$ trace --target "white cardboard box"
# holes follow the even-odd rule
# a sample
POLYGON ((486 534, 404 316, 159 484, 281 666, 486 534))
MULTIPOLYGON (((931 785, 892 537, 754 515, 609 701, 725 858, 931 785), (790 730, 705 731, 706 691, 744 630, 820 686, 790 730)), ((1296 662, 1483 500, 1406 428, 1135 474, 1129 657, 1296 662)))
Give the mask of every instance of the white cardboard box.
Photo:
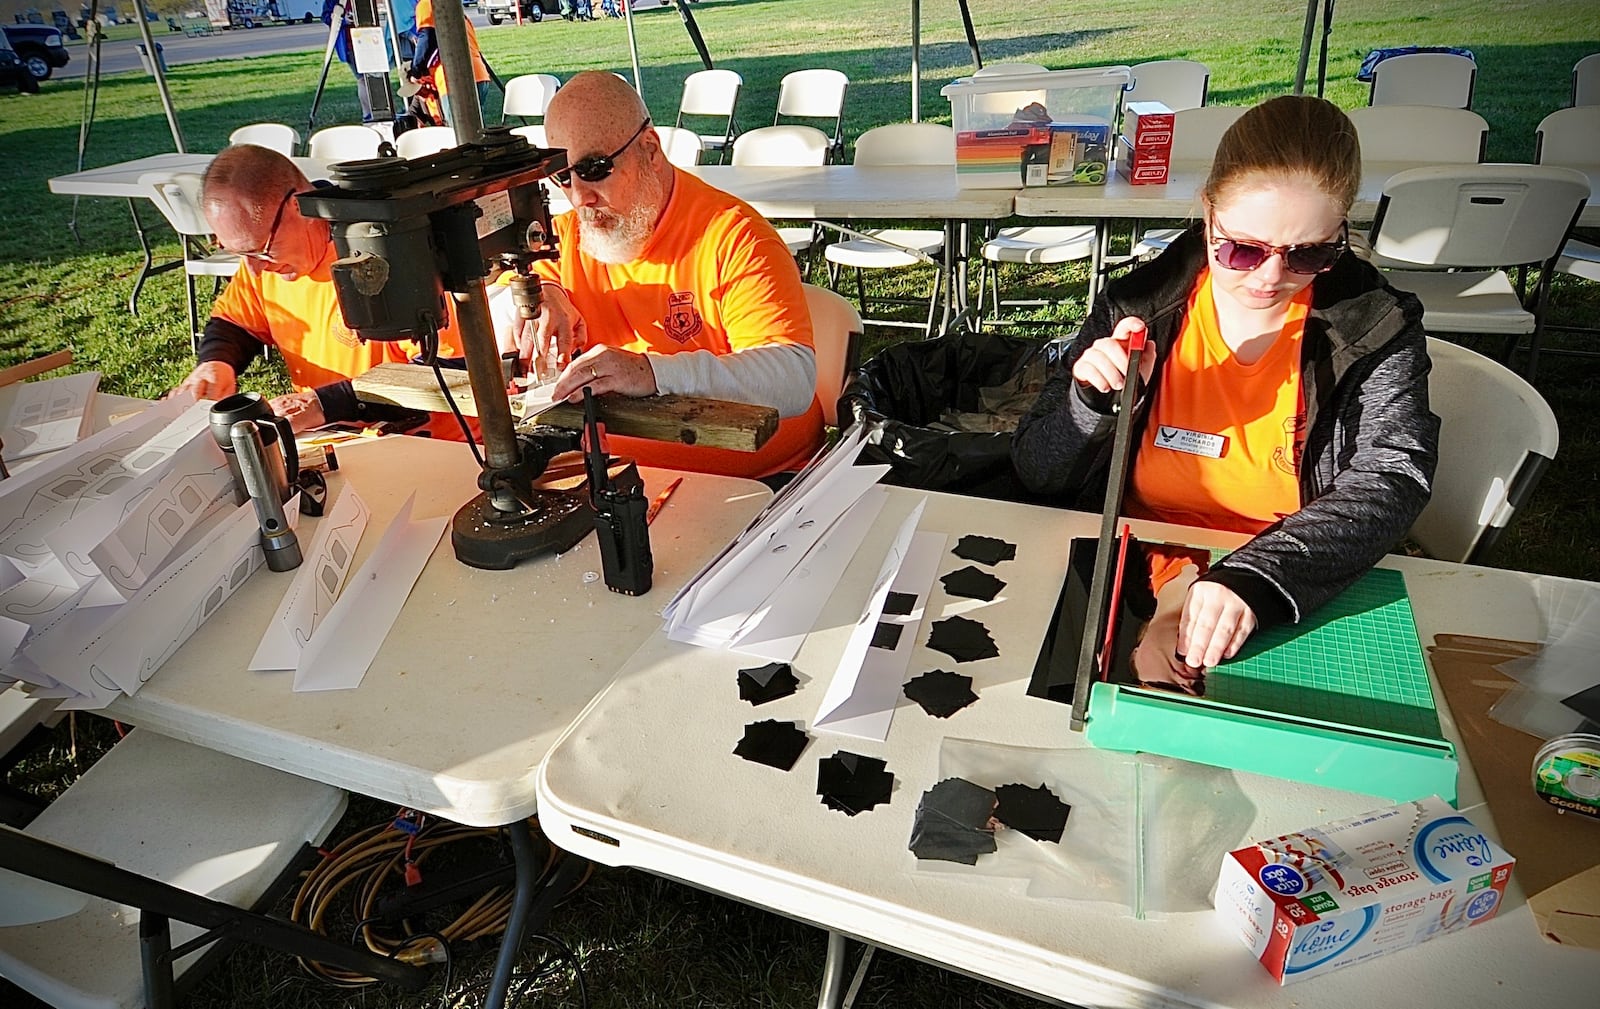
POLYGON ((1247 945, 1273 977, 1286 984, 1402 949, 1492 918, 1502 902, 1514 859, 1436 795, 1264 841, 1229 853, 1223 861, 1214 903, 1220 921, 1247 945))

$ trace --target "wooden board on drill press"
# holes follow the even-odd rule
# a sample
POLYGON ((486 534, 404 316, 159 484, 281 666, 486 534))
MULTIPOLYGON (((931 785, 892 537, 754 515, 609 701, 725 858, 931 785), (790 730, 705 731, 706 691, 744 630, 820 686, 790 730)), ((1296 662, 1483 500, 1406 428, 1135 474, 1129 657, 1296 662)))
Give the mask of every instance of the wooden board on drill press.
MULTIPOLYGON (((598 418, 612 434, 749 452, 759 450, 778 430, 778 411, 769 407, 696 397, 674 396, 634 397, 606 394, 597 398, 598 418)), ((420 365, 390 363, 378 365, 352 381, 360 400, 440 413, 450 411, 431 368, 420 365)), ((581 428, 583 420, 582 406, 561 402, 523 421, 573 429, 581 428)), ((444 374, 462 415, 479 416, 465 371, 445 370, 444 374)))

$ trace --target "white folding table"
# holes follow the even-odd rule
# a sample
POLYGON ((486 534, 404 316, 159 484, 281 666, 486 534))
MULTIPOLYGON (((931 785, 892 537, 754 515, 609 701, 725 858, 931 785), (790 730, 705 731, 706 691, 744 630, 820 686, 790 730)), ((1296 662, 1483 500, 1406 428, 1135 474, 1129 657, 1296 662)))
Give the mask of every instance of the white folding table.
MULTIPOLYGON (((294 693, 291 672, 249 672, 250 659, 292 575, 260 569, 136 693, 107 708, 108 715, 198 745, 472 826, 507 826, 518 861, 518 895, 495 977, 508 977, 539 872, 525 819, 536 811, 535 776, 547 749, 659 623, 659 610, 682 583, 738 532, 772 494, 756 480, 683 473, 683 481, 650 527, 655 579, 652 592, 637 598, 608 592, 592 536, 563 555, 539 558, 502 573, 468 568, 453 559, 447 530, 359 687, 342 691, 294 693)), ((413 492, 415 518, 451 514, 476 492, 477 465, 464 444, 409 437, 388 437, 338 446, 340 470, 330 476, 330 495, 354 486, 372 511, 353 569, 353 578, 395 513, 413 492)), ((646 492, 654 496, 678 473, 645 469, 646 492)))
MULTIPOLYGON (((145 281, 151 276, 182 265, 181 260, 155 267, 146 231, 138 212, 137 200, 153 198, 149 188, 140 184, 139 178, 149 172, 186 172, 203 173, 215 155, 207 153, 165 153, 49 178, 48 185, 52 192, 63 195, 122 198, 126 199, 143 256, 143 262, 128 301, 130 314, 137 315, 137 300, 145 281)), ((328 163, 320 160, 296 157, 292 159, 312 181, 325 176, 328 163)))
POLYGON ((1016 189, 961 188, 952 166, 869 166, 839 165, 792 167, 704 165, 686 169, 702 180, 741 199, 766 218, 816 220, 827 219, 850 220, 888 219, 939 220, 947 232, 942 263, 953 297, 946 302, 945 322, 952 304, 957 311, 964 308, 970 221, 997 221, 1012 215, 1016 189))
MULTIPOLYGON (((1097 516, 930 493, 919 529, 1000 537, 1018 545, 1018 557, 991 570, 1008 584, 992 604, 951 598, 935 583, 930 620, 959 612, 988 626, 1000 657, 962 665, 926 648, 926 621, 909 673, 940 667, 971 675, 979 700, 945 720, 932 718, 902 697, 884 743, 833 735, 812 727, 820 699, 879 567, 882 549, 921 493, 896 489, 860 550, 794 663, 803 684, 796 694, 755 708, 739 700, 735 671, 760 661, 651 637, 548 755, 539 778, 540 821, 555 844, 604 864, 639 866, 830 930, 822 1005, 840 990, 844 934, 1045 998, 1084 1006, 1309 1009, 1388 1005, 1538 1007, 1586 1004, 1600 970, 1600 953, 1561 948, 1541 940, 1522 896, 1515 892, 1495 919, 1418 947, 1282 989, 1207 909, 1137 920, 1114 904, 1030 897, 994 877, 920 868, 907 847, 919 796, 939 780, 940 745, 947 737, 1074 752, 1087 746, 1062 705, 1024 695, 1061 584, 1070 538, 1097 534, 1097 516), (840 749, 885 760, 896 781, 890 802, 852 817, 824 807, 816 794, 818 760, 840 749), (766 719, 797 720, 814 738, 788 773, 733 756, 745 724, 766 719)), ((1236 811, 1231 822, 1150 824, 1168 831, 1194 831, 1192 858, 1203 895, 1230 847, 1388 805, 1384 799, 1151 757, 1156 773, 1173 775, 1192 805, 1236 811)), ((1423 643, 1442 631, 1536 640, 1541 629, 1530 579, 1519 573, 1392 557, 1383 564, 1404 572, 1423 643)), ((1229 547, 1240 537, 1134 522, 1136 535, 1229 547)), ((1461 808, 1481 804, 1482 792, 1462 753, 1461 808)), ((967 563, 946 555, 941 574, 967 563)), ((1444 730, 1454 739, 1455 727, 1441 705, 1444 730)), ((1471 815, 1488 827, 1487 809, 1471 815)))
MULTIPOLYGON (((1110 221, 1121 219, 1199 219, 1201 215, 1200 193, 1212 166, 1209 161, 1175 161, 1170 167, 1166 185, 1131 185, 1119 170, 1113 171, 1104 186, 1062 186, 1017 190, 1014 206, 1017 215, 1028 218, 1090 218, 1097 223, 1097 238, 1092 265, 1094 278, 1101 275, 1107 254, 1110 221)), ((1431 162, 1364 162, 1362 181, 1348 217, 1355 223, 1372 222, 1389 179, 1401 171, 1426 166, 1431 162)), ((1600 200, 1591 200, 1580 214, 1579 226, 1600 227, 1600 200)), ((1600 193, 1600 165, 1588 170, 1593 190, 1600 193)))

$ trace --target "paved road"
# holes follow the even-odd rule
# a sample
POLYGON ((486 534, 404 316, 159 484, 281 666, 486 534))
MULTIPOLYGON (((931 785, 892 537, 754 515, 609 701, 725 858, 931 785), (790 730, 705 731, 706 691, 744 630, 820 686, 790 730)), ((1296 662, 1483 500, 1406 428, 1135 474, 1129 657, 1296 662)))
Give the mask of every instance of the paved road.
MULTIPOLYGON (((168 67, 225 59, 320 50, 326 46, 328 29, 319 22, 312 25, 265 26, 250 30, 219 31, 207 36, 187 37, 180 33, 168 31, 164 25, 151 24, 153 39, 163 47, 163 53, 168 67)), ((136 40, 120 40, 102 44, 101 75, 141 69, 136 40)), ((87 46, 71 45, 71 59, 66 67, 57 69, 52 80, 81 78, 86 74, 88 65, 87 46)), ((487 21, 482 15, 468 10, 468 17, 480 31, 487 28, 487 21)))

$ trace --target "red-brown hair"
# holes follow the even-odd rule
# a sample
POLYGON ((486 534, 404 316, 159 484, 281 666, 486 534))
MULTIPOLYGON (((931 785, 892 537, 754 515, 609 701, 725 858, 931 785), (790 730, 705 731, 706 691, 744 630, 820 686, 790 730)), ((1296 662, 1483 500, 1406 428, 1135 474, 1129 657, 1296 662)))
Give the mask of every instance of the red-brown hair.
POLYGON ((1346 214, 1355 200, 1361 179, 1361 158, 1356 129, 1344 112, 1326 100, 1308 96, 1284 96, 1267 101, 1248 110, 1224 133, 1202 192, 1207 205, 1213 207, 1226 200, 1232 191, 1256 176, 1277 179, 1299 176, 1311 179, 1346 214))

